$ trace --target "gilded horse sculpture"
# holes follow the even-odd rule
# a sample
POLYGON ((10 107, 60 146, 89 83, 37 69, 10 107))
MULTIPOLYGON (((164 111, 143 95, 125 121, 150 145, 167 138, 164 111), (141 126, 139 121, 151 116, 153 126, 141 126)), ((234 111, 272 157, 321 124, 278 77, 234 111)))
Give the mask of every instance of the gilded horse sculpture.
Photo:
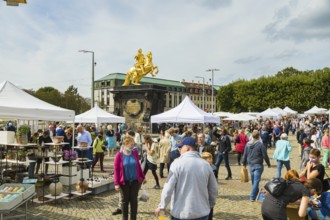
POLYGON ((135 56, 136 64, 127 72, 126 76, 125 81, 122 85, 123 86, 127 86, 131 84, 134 85, 140 85, 140 83, 139 83, 142 78, 143 77, 149 73, 154 77, 159 71, 158 67, 153 65, 152 60, 152 53, 151 51, 147 52, 146 56, 145 58, 142 52, 142 49, 139 49, 137 55, 135 56))

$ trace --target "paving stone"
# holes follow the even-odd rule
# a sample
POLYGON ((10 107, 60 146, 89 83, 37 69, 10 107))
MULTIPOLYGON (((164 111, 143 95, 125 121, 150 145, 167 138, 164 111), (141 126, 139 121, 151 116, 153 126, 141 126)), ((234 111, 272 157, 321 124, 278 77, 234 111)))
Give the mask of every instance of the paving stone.
MULTIPOLYGON (((41 204, 34 203, 29 205, 28 214, 28 219, 35 220, 55 219, 64 220, 100 219, 113 220, 123 219, 121 215, 113 216, 112 213, 117 207, 118 203, 118 197, 119 193, 112 191, 93 196, 89 195, 81 198, 62 199, 56 203, 52 202, 41 204)), ((235 154, 230 154, 230 162, 233 175, 233 180, 223 180, 227 175, 226 169, 223 163, 220 169, 219 176, 220 178, 218 183, 219 187, 219 192, 216 205, 214 208, 214 219, 224 219, 228 220, 237 219, 243 219, 252 220, 261 219, 261 206, 257 203, 249 201, 249 195, 251 188, 251 182, 245 183, 240 183, 240 174, 242 167, 235 165, 237 161, 235 154)), ((138 207, 138 219, 143 220, 155 219, 154 211, 157 207, 160 200, 161 190, 152 189, 155 183, 150 170, 147 175, 148 182, 144 187, 149 194, 150 198, 148 202, 139 202, 138 207)), ((300 164, 299 149, 294 136, 289 136, 289 140, 293 146, 293 151, 291 154, 291 167, 298 170, 300 164)), ((276 174, 276 160, 271 160, 272 168, 265 167, 260 186, 263 186, 266 182, 276 174)), ((113 158, 105 157, 105 169, 109 170, 113 168, 113 158)), ((274 148, 268 150, 268 154, 271 159, 274 151, 274 148)), ((166 179, 160 179, 161 188, 166 179)), ((282 173, 282 177, 286 171, 283 166, 282 173)), ((18 211, 24 211, 23 207, 19 207, 18 211)), ((329 169, 326 169, 327 173, 330 174, 329 169)), ((95 174, 104 175, 99 173, 95 174)))

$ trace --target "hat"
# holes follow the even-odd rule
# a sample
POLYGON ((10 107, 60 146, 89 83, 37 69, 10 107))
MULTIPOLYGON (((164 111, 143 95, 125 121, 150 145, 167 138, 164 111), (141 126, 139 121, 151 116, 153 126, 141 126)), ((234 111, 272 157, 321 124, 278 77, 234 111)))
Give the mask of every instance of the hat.
POLYGON ((216 146, 217 144, 217 143, 213 141, 213 142, 210 143, 211 146, 216 146))
POLYGON ((182 141, 176 144, 176 147, 180 148, 185 145, 193 147, 195 147, 196 143, 196 139, 195 139, 191 137, 185 137, 182 141))
POLYGON ((287 139, 288 137, 286 133, 282 133, 280 137, 282 139, 287 139))

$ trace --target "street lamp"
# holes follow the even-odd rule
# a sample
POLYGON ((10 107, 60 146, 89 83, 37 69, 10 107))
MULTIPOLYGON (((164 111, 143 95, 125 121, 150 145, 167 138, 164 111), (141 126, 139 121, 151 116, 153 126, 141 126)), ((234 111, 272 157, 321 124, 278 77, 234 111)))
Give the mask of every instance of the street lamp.
POLYGON ((79 50, 79 52, 88 53, 92 53, 92 81, 91 96, 91 108, 95 107, 94 106, 94 64, 95 66, 94 59, 94 51, 83 50, 79 50))
POLYGON ((214 87, 213 89, 214 83, 214 71, 219 71, 219 69, 214 68, 212 69, 205 70, 208 72, 212 72, 212 114, 214 111, 214 87))
POLYGON ((202 92, 203 92, 202 95, 202 100, 203 98, 202 107, 204 112, 205 110, 205 100, 204 96, 205 92, 205 77, 197 76, 195 76, 195 78, 199 78, 203 79, 203 85, 202 89, 203 87, 202 92))

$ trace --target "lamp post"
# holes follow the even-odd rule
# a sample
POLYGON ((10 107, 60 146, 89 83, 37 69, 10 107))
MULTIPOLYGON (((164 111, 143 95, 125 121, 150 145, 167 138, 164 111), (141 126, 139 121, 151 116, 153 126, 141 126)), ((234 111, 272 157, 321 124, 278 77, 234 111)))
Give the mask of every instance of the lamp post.
POLYGON ((205 111, 205 97, 204 99, 205 95, 204 97, 205 91, 205 77, 197 76, 195 76, 195 78, 199 78, 203 79, 202 95, 202 100, 203 98, 202 105, 203 111, 205 111))
POLYGON ((219 71, 219 69, 214 68, 212 69, 205 70, 208 72, 212 72, 212 89, 211 87, 212 91, 212 101, 211 99, 212 103, 212 114, 214 111, 214 87, 213 89, 214 83, 214 71, 219 71))
POLYGON ((95 66, 94 57, 94 51, 83 50, 79 50, 79 52, 87 53, 91 53, 92 55, 92 80, 91 95, 91 108, 95 107, 94 106, 94 64, 95 66))

